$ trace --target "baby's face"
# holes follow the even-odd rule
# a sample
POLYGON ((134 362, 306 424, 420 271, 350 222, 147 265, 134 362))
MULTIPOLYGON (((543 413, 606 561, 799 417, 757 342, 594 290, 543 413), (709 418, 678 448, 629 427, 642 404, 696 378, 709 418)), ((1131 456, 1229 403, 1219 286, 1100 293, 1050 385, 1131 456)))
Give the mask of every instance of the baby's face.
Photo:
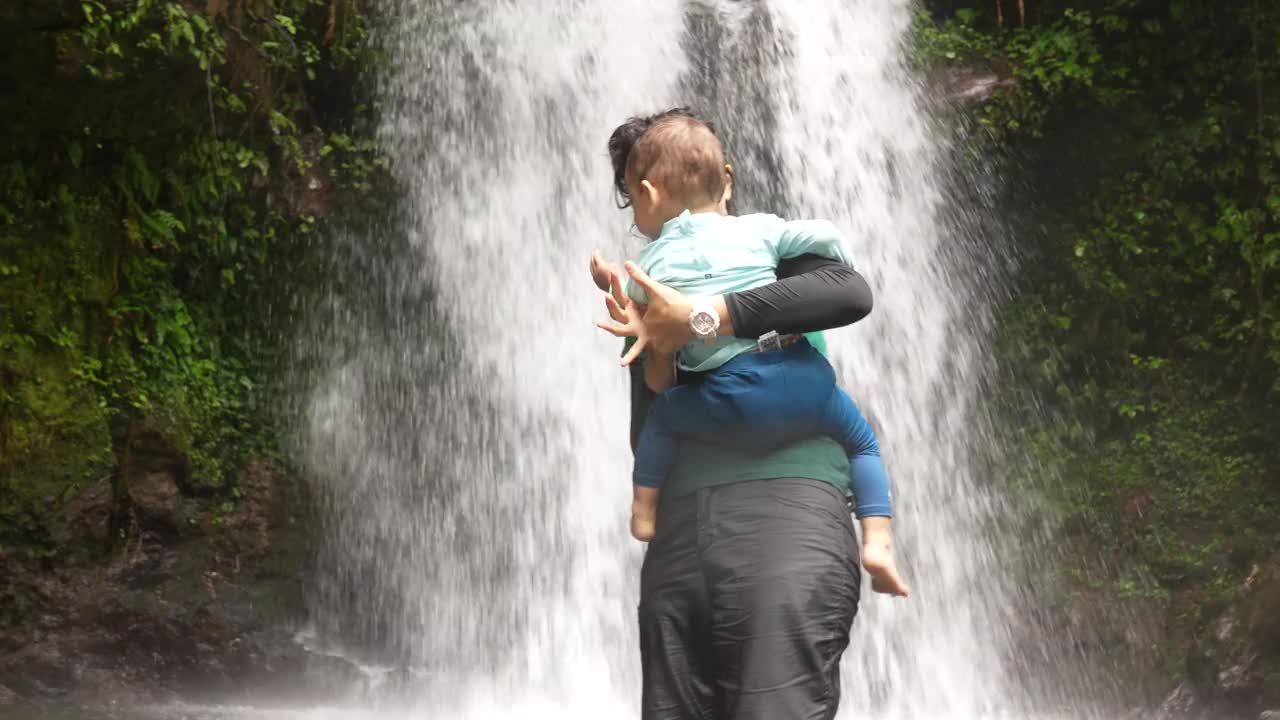
POLYGON ((661 233, 662 227, 668 218, 661 217, 660 200, 659 193, 651 184, 647 185, 628 175, 626 183, 633 211, 633 221, 638 229, 647 237, 655 241, 661 233))

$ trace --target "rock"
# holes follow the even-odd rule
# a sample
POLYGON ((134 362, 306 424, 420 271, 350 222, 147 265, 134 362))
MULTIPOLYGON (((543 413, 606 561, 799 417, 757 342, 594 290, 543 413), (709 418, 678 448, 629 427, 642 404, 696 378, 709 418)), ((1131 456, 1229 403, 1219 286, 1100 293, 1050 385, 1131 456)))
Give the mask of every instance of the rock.
MULTIPOLYGON (((1113 593, 1093 588, 1080 588, 1052 609, 1060 618, 1057 626, 1050 626, 1029 636, 1037 643, 1046 637, 1070 639, 1073 655, 1091 658, 1089 663, 1064 664, 1064 672, 1080 674, 1104 687, 1124 687, 1130 698, 1149 702, 1168 691, 1168 684, 1159 671, 1168 652, 1165 622, 1167 601, 1154 593, 1117 604, 1113 593)), ((1127 577, 1135 578, 1140 587, 1154 587, 1156 583, 1139 568, 1126 565, 1122 572, 1127 577)), ((1045 682, 1045 691, 1052 691, 1058 681, 1053 673, 1041 678, 1026 678, 1023 683, 1045 682)))
POLYGON ((1184 682, 1175 688, 1162 703, 1154 716, 1155 720, 1184 720, 1199 717, 1200 702, 1194 690, 1189 684, 1184 682))
POLYGON ((1262 712, 1259 716, 1257 720, 1280 720, 1280 710, 1270 710, 1262 712))
POLYGON ((242 559, 264 554, 271 544, 271 531, 277 511, 276 503, 277 489, 276 470, 268 461, 256 460, 247 465, 239 479, 240 500, 234 512, 226 519, 227 537, 224 543, 224 550, 242 559))
POLYGON ((182 498, 179 490, 177 474, 170 469, 140 469, 130 475, 128 481, 128 497, 141 525, 169 531, 178 531, 182 526, 182 498))
POLYGON ((138 545, 137 549, 119 558, 108 569, 111 578, 126 589, 137 590, 155 588, 173 577, 173 570, 178 558, 178 554, 158 543, 144 542, 138 545))
POLYGON ((90 704, 119 704, 133 706, 147 704, 152 698, 141 692, 127 681, 118 670, 102 668, 88 668, 79 674, 77 686, 67 697, 68 702, 90 704))
POLYGON ((1259 654, 1252 653, 1236 658, 1234 662, 1220 670, 1217 676, 1217 691, 1222 697, 1231 698, 1255 695, 1260 692, 1263 680, 1258 668, 1259 654))
POLYGON ((937 97, 952 103, 982 102, 990 98, 995 91, 1000 88, 1013 86, 1015 82, 1012 78, 1002 77, 995 71, 984 67, 962 66, 944 66, 936 69, 930 73, 929 84, 937 97))
POLYGON ((1280 616, 1280 553, 1254 567, 1226 609, 1190 648, 1187 660, 1187 676, 1203 711, 1212 717, 1252 717, 1277 699, 1274 682, 1267 679, 1279 662, 1280 632, 1274 619, 1280 616))
POLYGON ((54 701, 76 705, 122 704, 128 706, 184 701, 223 702, 271 696, 303 703, 344 693, 361 682, 360 669, 348 662, 317 655, 297 644, 286 615, 301 605, 299 573, 306 544, 302 525, 286 522, 290 486, 271 463, 257 460, 244 468, 237 481, 239 497, 234 510, 216 515, 221 521, 176 532, 185 513, 197 518, 225 500, 192 480, 181 455, 154 433, 140 433, 131 446, 133 452, 114 499, 110 481, 82 488, 71 500, 62 519, 68 537, 96 537, 118 519, 129 524, 119 550, 56 567, 29 567, 0 550, 0 602, 26 609, 15 626, 0 623, 0 704, 54 701))
POLYGON ((0 683, 10 688, 19 695, 26 698, 47 699, 63 697, 75 686, 76 678, 70 662, 62 655, 58 646, 47 644, 34 644, 0 659, 0 683))
POLYGON ((101 546, 109 540, 113 494, 110 479, 104 477, 80 492, 64 509, 62 526, 55 539, 61 543, 89 541, 101 546))

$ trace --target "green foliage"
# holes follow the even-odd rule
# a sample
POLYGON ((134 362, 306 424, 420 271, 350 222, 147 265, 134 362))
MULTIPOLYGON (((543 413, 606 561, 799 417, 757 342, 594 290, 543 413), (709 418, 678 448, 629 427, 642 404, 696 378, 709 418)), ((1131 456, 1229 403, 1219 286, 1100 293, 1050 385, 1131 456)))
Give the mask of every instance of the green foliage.
POLYGON ((1280 109, 1271 90, 1280 85, 1280 5, 1258 1, 1227 8, 1188 0, 1097 0, 1075 4, 1027 1, 1027 25, 998 27, 983 5, 919 19, 918 55, 923 63, 960 62, 991 68, 1012 82, 974 112, 987 132, 988 152, 1009 151, 1022 175, 1006 202, 1023 214, 1019 250, 1024 256, 1021 293, 1003 309, 1002 354, 1011 370, 1006 406, 1015 426, 1042 428, 1020 438, 1029 460, 1018 490, 1044 496, 1061 516, 1064 539, 1098 557, 1122 559, 1159 583, 1154 589, 1118 577, 1110 589, 1119 598, 1156 594, 1170 599, 1170 637, 1189 641, 1212 633, 1208 624, 1239 590, 1249 573, 1280 549, 1280 487, 1276 479, 1280 447, 1280 285, 1280 109))
POLYGON ((1095 79, 1108 78, 1122 71, 1104 64, 1096 29, 1111 26, 1112 15, 1097 20, 1087 11, 1067 9, 1056 19, 1044 25, 1017 28, 996 34, 982 28, 983 14, 973 8, 960 8, 950 17, 936 19, 927 11, 922 11, 917 19, 916 61, 925 67, 942 62, 972 63, 989 66, 1014 82, 981 108, 978 120, 998 139, 1019 132, 1037 136, 1050 111, 1084 93, 1097 93, 1099 101, 1110 93, 1097 89, 1095 79))
POLYGON ((375 207, 386 176, 368 130, 369 116, 350 85, 367 58, 365 20, 350 0, 216 0, 198 5, 170 0, 83 0, 80 19, 65 29, 0 29, 0 95, 7 111, 0 149, 0 482, 0 542, 17 532, 30 539, 49 529, 58 504, 78 487, 112 472, 127 453, 126 428, 140 420, 187 460, 189 490, 230 493, 229 479, 246 456, 272 453, 277 435, 270 412, 283 341, 268 310, 285 306, 290 268, 302 262, 328 216, 375 207))

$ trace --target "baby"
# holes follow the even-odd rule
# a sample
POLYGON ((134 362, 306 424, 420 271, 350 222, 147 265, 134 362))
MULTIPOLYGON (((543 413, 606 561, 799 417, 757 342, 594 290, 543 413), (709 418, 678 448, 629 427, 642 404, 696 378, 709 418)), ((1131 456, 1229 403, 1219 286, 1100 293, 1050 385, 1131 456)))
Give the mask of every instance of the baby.
MULTIPOLYGON (((631 533, 642 541, 652 540, 661 485, 673 467, 678 437, 690 437, 764 450, 781 447, 808 436, 826 434, 840 443, 850 458, 851 489, 864 530, 864 562, 878 591, 906 595, 907 589, 898 576, 888 541, 888 519, 892 516, 887 477, 874 434, 847 394, 836 386, 832 365, 802 336, 768 335, 756 341, 717 336, 719 316, 704 298, 758 287, 775 281, 778 261, 812 253, 851 264, 838 229, 825 220, 785 221, 773 215, 725 216, 718 211, 725 189, 725 157, 720 141, 706 124, 682 112, 660 115, 625 155, 624 190, 632 205, 636 227, 653 241, 641 251, 636 263, 650 277, 695 298, 691 326, 697 337, 672 357, 649 350, 644 357, 644 381, 658 394, 644 425, 636 448, 631 533), (677 369, 704 374, 702 383, 675 386, 677 369)), ((642 287, 629 280, 626 294, 641 308, 649 301, 642 287)), ((593 274, 600 285, 598 257, 593 260, 593 274)))

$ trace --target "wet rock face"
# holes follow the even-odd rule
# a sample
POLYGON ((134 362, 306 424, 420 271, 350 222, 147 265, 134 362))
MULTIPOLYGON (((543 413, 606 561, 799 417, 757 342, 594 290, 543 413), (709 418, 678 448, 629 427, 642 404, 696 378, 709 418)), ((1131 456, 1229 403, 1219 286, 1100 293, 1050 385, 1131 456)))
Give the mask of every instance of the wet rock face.
POLYGON ((997 89, 1014 86, 1015 82, 1012 78, 1005 77, 991 68, 979 66, 952 65, 939 67, 930 71, 928 75, 928 87, 932 98, 952 103, 980 103, 989 99, 997 89))
MULTIPOLYGON (((194 610, 169 603, 140 607, 138 595, 112 588, 120 597, 106 597, 96 607, 76 606, 69 593, 50 599, 60 604, 63 611, 46 616, 26 644, 13 652, 0 652, 0 717, 11 717, 4 707, 29 707, 47 703, 130 706, 178 702, 232 704, 247 702, 294 704, 341 701, 351 695, 369 691, 370 677, 358 666, 346 658, 310 651, 285 630, 244 624, 212 610, 194 610)), ((104 585, 94 591, 106 594, 104 585)))
POLYGON ((64 509, 62 525, 55 539, 61 543, 85 543, 101 547, 109 541, 113 498, 111 483, 109 478, 104 477, 80 492, 64 509))
POLYGON ((1182 683, 1170 693, 1154 715, 1154 720, 1194 720, 1200 717, 1200 702, 1195 692, 1189 684, 1182 683))
POLYGON ((272 529, 279 521, 280 509, 278 505, 278 480, 274 468, 266 461, 255 461, 246 466, 239 479, 238 485, 241 495, 237 508, 226 518, 227 533, 223 549, 237 557, 246 558, 259 557, 271 547, 272 529))
MULTIPOLYGON (((290 691, 324 697, 326 683, 310 681, 312 657, 287 636, 257 633, 205 610, 185 611, 170 607, 173 617, 132 609, 110 598, 100 608, 76 607, 62 617, 50 619, 42 638, 0 658, 0 703, 52 701, 135 703, 166 702, 178 699, 197 701, 223 701, 271 690, 279 697, 290 691)), ((342 663, 347 677, 358 675, 358 669, 339 659, 325 658, 326 664, 342 663)), ((328 692, 339 686, 329 683, 328 692)))
POLYGON ((130 505, 136 513, 140 524, 149 529, 173 533, 181 529, 183 519, 182 510, 182 497, 178 487, 177 474, 169 469, 140 469, 130 474, 127 489, 130 505))
POLYGON ((309 548, 303 498, 291 479, 266 460, 249 462, 236 478, 237 497, 231 506, 227 497, 191 482, 181 453, 144 433, 136 441, 123 475, 88 485, 69 501, 60 517, 60 563, 24 563, 0 551, 0 609, 11 613, 0 617, 0 705, 24 705, 43 702, 148 704, 175 701, 230 702, 251 697, 303 700, 336 696, 359 682, 361 670, 342 658, 317 655, 300 646, 288 630, 302 615, 301 587, 309 548), (97 551, 73 554, 73 550, 90 546, 97 551))
MULTIPOLYGON (((182 599, 169 594, 182 562, 170 563, 156 570, 164 579, 142 590, 130 589, 134 571, 124 560, 111 569, 91 576, 68 576, 42 582, 44 609, 22 643, 8 653, 0 649, 0 705, 48 702, 148 704, 177 701, 224 702, 263 697, 298 700, 331 697, 351 686, 361 671, 344 659, 313 655, 294 641, 292 635, 270 626, 259 617, 247 621, 223 612, 217 601, 236 592, 229 583, 249 581, 237 577, 216 587, 209 581, 216 600, 204 586, 192 588, 192 598, 182 599)), ((228 602, 254 605, 254 596, 245 592, 245 596, 228 602)), ((157 554, 174 555, 171 548, 157 554)))
POLYGON ((180 532, 184 524, 182 483, 187 480, 187 459, 157 433, 147 432, 132 441, 129 461, 123 469, 125 477, 124 489, 130 513, 129 524, 132 532, 158 533, 163 536, 170 537, 180 532))
POLYGON ((9 656, 0 665, 0 681, 15 694, 25 697, 58 697, 66 695, 75 685, 76 678, 70 661, 64 657, 59 648, 40 645, 33 645, 9 656))
POLYGON ((1161 720, 1198 720, 1202 718, 1218 720, 1262 718, 1266 720, 1280 720, 1280 715, 1273 708, 1280 704, 1280 553, 1255 567, 1248 578, 1236 592, 1236 597, 1191 648, 1186 669, 1187 678, 1163 703, 1157 716, 1161 720))
POLYGON ((1251 717, 1280 703, 1280 554, 1276 554, 1267 561, 1255 566, 1239 591, 1239 597, 1217 622, 1212 639, 1205 644, 1204 655, 1216 673, 1213 678, 1212 696, 1226 712, 1236 712, 1251 717))

